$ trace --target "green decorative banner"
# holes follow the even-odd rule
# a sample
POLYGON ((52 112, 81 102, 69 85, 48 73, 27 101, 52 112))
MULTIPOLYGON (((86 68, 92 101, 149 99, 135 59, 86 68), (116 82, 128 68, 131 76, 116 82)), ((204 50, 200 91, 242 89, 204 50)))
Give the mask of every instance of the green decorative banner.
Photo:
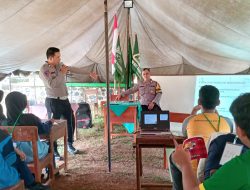
MULTIPOLYGON (((69 82, 65 84, 67 85, 65 86, 70 87, 106 87, 106 83, 75 83, 69 82)), ((125 84, 120 84, 120 87, 125 88, 125 84)), ((114 83, 110 83, 110 87, 114 87, 114 83)))

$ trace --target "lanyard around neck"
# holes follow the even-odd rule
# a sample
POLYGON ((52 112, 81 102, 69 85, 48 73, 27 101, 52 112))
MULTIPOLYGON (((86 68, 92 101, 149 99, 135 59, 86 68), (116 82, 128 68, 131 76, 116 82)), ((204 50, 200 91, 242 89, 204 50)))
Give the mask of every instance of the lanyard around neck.
POLYGON ((236 144, 236 142, 238 138, 237 134, 234 139, 233 144, 236 144))
POLYGON ((209 123, 212 128, 217 132, 219 132, 220 122, 220 117, 218 114, 218 119, 217 130, 216 128, 208 118, 203 112, 203 114, 204 116, 209 123))
POLYGON ((12 130, 9 129, 11 128, 8 128, 9 135, 10 134, 12 134, 16 126, 19 119, 22 114, 23 113, 20 113, 17 118, 14 124, 12 125, 14 126, 12 130))

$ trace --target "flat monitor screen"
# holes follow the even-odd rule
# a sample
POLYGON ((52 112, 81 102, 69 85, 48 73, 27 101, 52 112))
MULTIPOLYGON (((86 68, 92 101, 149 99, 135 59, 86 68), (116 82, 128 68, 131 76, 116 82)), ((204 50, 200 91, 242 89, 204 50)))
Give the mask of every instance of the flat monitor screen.
POLYGON ((160 114, 160 121, 167 121, 168 119, 168 114, 160 114))
POLYGON ((145 114, 144 117, 144 124, 148 125, 153 124, 157 124, 157 114, 145 114))

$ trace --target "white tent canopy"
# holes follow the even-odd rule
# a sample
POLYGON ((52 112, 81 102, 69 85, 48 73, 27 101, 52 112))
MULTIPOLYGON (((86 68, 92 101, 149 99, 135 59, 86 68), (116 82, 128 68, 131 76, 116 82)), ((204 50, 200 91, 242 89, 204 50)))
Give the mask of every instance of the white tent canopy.
MULTIPOLYGON (((211 73, 228 74, 243 72, 248 73, 250 64, 250 1, 243 0, 134 0, 134 6, 131 10, 131 27, 130 31, 132 36, 137 32, 141 57, 141 67, 148 67, 153 68, 153 74, 160 75, 207 74, 211 73)), ((69 1, 59 0, 0 0, 0 73, 9 73, 15 70, 38 71, 46 59, 45 54, 47 48, 51 46, 60 47, 62 55, 62 61, 67 65, 78 67, 83 70, 94 71, 98 73, 101 81, 105 80, 104 20, 103 15, 104 9, 103 0, 73 0, 69 1)), ((126 50, 126 18, 127 10, 123 8, 122 0, 108 0, 109 18, 109 41, 111 50, 113 15, 118 14, 118 24, 121 37, 122 48, 126 50)), ((77 74, 71 78, 75 81, 87 81, 92 80, 87 76, 77 74)))

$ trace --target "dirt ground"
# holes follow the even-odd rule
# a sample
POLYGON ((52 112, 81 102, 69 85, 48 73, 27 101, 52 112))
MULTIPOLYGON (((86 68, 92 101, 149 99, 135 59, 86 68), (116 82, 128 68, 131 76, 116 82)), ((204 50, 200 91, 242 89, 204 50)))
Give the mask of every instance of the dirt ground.
MULTIPOLYGON (((112 161, 112 171, 108 173, 108 166, 107 145, 104 144, 103 139, 103 120, 101 118, 95 120, 94 128, 88 129, 78 129, 78 139, 75 143, 75 145, 81 152, 75 156, 69 155, 68 170, 67 172, 61 171, 59 176, 57 176, 52 188, 54 190, 108 190, 136 190, 136 172, 135 149, 133 149, 132 143, 133 139, 130 137, 123 137, 112 139, 111 143, 112 161)), ((154 182, 165 183, 170 181, 168 170, 163 170, 163 149, 142 149, 143 159, 143 182, 154 182)), ((163 189, 162 187, 157 189, 163 189)))

